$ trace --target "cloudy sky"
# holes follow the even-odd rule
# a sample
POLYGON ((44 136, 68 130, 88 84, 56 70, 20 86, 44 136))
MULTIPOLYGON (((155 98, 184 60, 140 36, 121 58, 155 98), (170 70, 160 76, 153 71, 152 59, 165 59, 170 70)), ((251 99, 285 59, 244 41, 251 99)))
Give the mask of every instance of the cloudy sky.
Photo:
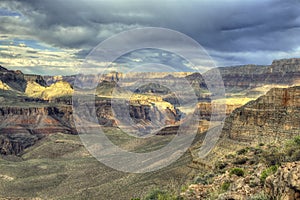
MULTIPOLYGON (((49 1, 43 0, 0 0, 0 64, 10 69, 20 69, 27 73, 52 74, 71 74, 76 72, 76 68, 80 66, 86 55, 100 42, 118 33, 135 28, 148 27, 160 27, 172 29, 186 34, 203 46, 214 60, 218 66, 223 66, 247 64, 269 64, 275 59, 294 57, 300 57, 300 0, 192 0, 188 1, 174 0, 165 1, 159 0, 105 0, 53 0, 49 1)), ((132 62, 146 59, 147 53, 137 53, 141 58, 130 60, 132 62)))

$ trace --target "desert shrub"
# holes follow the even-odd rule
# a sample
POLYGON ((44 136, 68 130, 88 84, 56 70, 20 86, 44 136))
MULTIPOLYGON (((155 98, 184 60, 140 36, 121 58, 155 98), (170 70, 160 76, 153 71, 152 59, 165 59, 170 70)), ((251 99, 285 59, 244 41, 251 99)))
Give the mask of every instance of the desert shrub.
POLYGON ((260 184, 255 181, 250 181, 249 186, 249 187, 253 188, 258 186, 260 184))
POLYGON ((298 149, 294 151, 291 157, 291 161, 300 161, 300 149, 298 149))
POLYGON ((275 164, 274 166, 272 166, 264 170, 261 175, 260 179, 262 183, 265 183, 266 178, 271 175, 275 173, 276 173, 276 172, 278 168, 277 164, 276 166, 275 164))
POLYGON ((243 169, 241 168, 232 168, 230 172, 230 175, 234 175, 232 174, 239 176, 244 176, 245 173, 243 169))
POLYGON ((295 144, 300 146, 300 136, 295 136, 297 137, 293 137, 295 138, 293 140, 295 144))
POLYGON ((249 160, 249 165, 253 165, 258 163, 258 161, 254 159, 250 159, 252 160, 249 160))
POLYGON ((238 156, 239 155, 243 155, 247 153, 248 151, 248 149, 246 148, 242 148, 244 149, 241 149, 236 152, 238 156))
POLYGON ((182 185, 181 188, 181 192, 185 192, 189 187, 188 185, 182 185))
POLYGON ((156 190, 151 191, 145 198, 144 200, 180 200, 181 198, 174 195, 166 191, 164 191, 156 189, 156 190))
POLYGON ((235 155, 231 154, 228 154, 226 155, 225 156, 226 159, 231 159, 235 158, 235 155))
POLYGON ((264 146, 266 144, 263 143, 259 143, 259 146, 264 146))
POLYGON ((224 162, 220 161, 219 161, 215 163, 215 169, 220 170, 224 169, 228 164, 224 162))
POLYGON ((261 193, 253 195, 254 196, 250 197, 250 200, 270 200, 271 198, 266 194, 262 192, 261 193))
POLYGON ((292 162, 295 161, 299 161, 300 159, 300 136, 297 136, 295 137, 291 140, 286 143, 285 148, 285 154, 287 155, 286 157, 286 161, 292 162))
POLYGON ((226 190, 227 192, 230 186, 230 182, 225 182, 223 183, 222 183, 221 187, 222 191, 226 192, 226 190))
POLYGON ((285 161, 285 153, 281 152, 277 147, 270 147, 268 151, 264 151, 262 155, 265 161, 268 166, 279 165, 281 164, 281 162, 285 161))
POLYGON ((248 158, 244 157, 243 158, 239 158, 235 161, 232 163, 242 165, 246 163, 248 160, 248 158))
POLYGON ((254 155, 258 155, 264 152, 263 151, 263 150, 259 148, 255 148, 253 149, 254 155))
POLYGON ((202 184, 204 185, 211 184, 213 181, 214 174, 208 174, 204 175, 200 175, 195 178, 193 182, 195 184, 202 184))

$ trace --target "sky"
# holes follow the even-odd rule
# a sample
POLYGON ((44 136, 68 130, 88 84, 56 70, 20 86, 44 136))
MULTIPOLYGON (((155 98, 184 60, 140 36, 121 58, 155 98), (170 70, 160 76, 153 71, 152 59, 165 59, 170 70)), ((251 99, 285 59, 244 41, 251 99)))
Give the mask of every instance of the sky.
MULTIPOLYGON (((183 33, 197 41, 207 52, 215 62, 217 66, 227 66, 249 64, 257 64, 264 65, 271 64, 274 59, 300 57, 300 0, 191 0, 187 1, 179 0, 105 0, 53 0, 49 1, 41 0, 0 0, 0 65, 12 69, 19 69, 26 73, 33 73, 45 75, 63 75, 74 74, 90 51, 104 40, 121 32, 136 28, 151 27, 159 27, 171 29, 183 33)), ((134 54, 134 58, 119 59, 127 61, 129 65, 142 61, 146 63, 152 61, 154 53, 143 50, 134 54)), ((157 55, 167 55, 171 63, 177 63, 186 64, 177 57, 167 53, 157 55)))

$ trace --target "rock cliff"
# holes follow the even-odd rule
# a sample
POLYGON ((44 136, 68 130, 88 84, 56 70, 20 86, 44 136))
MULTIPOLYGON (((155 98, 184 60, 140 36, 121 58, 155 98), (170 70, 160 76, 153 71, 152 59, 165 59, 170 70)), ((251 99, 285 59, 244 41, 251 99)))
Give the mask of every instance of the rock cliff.
POLYGON ((299 134, 300 130, 300 85, 288 88, 275 88, 270 90, 266 95, 262 96, 256 100, 252 101, 241 107, 233 111, 233 113, 226 119, 223 130, 223 134, 227 136, 231 139, 247 142, 268 142, 290 138, 299 134))
POLYGON ((6 84, 7 85, 11 88, 15 90, 24 92, 26 88, 26 83, 27 83, 25 79, 24 80, 24 75, 22 72, 18 71, 8 70, 5 68, 1 66, 0 67, 0 80, 1 82, 6 84))
POLYGON ((268 84, 291 85, 299 83, 300 79, 300 59, 295 58, 291 59, 274 60, 272 64, 264 66, 256 65, 249 65, 230 67, 223 67, 219 68, 222 77, 226 88, 252 88, 257 87, 268 84))
POLYGON ((59 132, 63 133, 76 134, 76 132, 73 126, 72 114, 72 110, 71 106, 62 106, 58 107, 44 106, 2 106, 0 109, 0 148, 1 154, 17 154, 26 148, 34 144, 38 140, 45 136, 45 135, 59 132))

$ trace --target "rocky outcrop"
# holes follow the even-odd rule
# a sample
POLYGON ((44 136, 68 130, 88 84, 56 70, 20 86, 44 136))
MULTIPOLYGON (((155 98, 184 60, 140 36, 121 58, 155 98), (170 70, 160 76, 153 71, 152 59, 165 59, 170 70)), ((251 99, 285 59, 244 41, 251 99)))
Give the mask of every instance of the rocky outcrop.
POLYGON ((30 97, 42 99, 51 101, 56 98, 64 96, 72 95, 73 93, 73 89, 69 83, 67 82, 59 81, 47 87, 45 87, 41 85, 36 82, 30 81, 28 81, 27 84, 25 92, 26 95, 30 97))
POLYGON ((292 137, 299 134, 300 128, 300 86, 294 86, 296 87, 284 88, 275 88, 270 90, 266 95, 262 96, 256 100, 248 103, 246 105, 234 110, 232 114, 226 119, 222 133, 231 139, 247 142, 270 142, 278 139, 278 141, 292 137))
POLYGON ((0 135, 0 154, 4 155, 8 155, 12 154, 16 155, 20 154, 23 150, 33 145, 44 136, 40 134, 31 134, 28 132, 22 132, 24 133, 10 134, 4 135, 0 135))
POLYGON ((42 86, 47 86, 47 84, 43 77, 44 76, 39 75, 29 74, 24 74, 24 79, 28 82, 35 82, 42 86))
POLYGON ((136 95, 125 105, 123 101, 119 102, 117 101, 112 104, 112 101, 109 99, 102 99, 98 98, 95 103, 98 120, 101 125, 110 126, 118 126, 119 122, 117 121, 128 122, 131 120, 136 124, 144 125, 145 127, 150 124, 162 123, 166 123, 166 125, 175 125, 180 119, 183 113, 181 112, 169 103, 164 101, 159 97, 146 97, 142 95, 136 95))
POLYGON ((26 88, 26 83, 27 83, 25 79, 24 80, 24 75, 22 72, 18 71, 8 70, 5 68, 1 66, 0 67, 0 78, 1 82, 6 84, 7 85, 11 88, 15 90, 24 92, 26 88))
POLYGON ((171 93, 170 89, 159 84, 155 83, 150 83, 146 85, 144 85, 140 87, 135 90, 135 93, 150 93, 163 94, 167 94, 171 93))
MULTIPOLYGON (((29 107, 9 106, 5 106, 0 108, 0 115, 1 125, 0 123, 1 132, 4 133, 6 129, 10 129, 9 127, 23 127, 27 129, 36 130, 41 129, 41 133, 51 133, 51 129, 48 131, 43 132, 42 130, 47 130, 47 127, 56 127, 56 129, 68 130, 68 127, 72 127, 72 117, 71 119, 72 112, 72 108, 69 106, 61 106, 57 107, 49 106, 50 107, 44 106, 35 107, 31 106, 29 107)), ((19 129, 17 128, 13 130, 16 131, 19 129)), ((62 132, 68 132, 67 130, 62 132)))
POLYGON ((300 200, 300 162, 293 162, 291 163, 286 163, 278 169, 277 173, 267 178, 265 187, 267 192, 273 200, 300 200))

